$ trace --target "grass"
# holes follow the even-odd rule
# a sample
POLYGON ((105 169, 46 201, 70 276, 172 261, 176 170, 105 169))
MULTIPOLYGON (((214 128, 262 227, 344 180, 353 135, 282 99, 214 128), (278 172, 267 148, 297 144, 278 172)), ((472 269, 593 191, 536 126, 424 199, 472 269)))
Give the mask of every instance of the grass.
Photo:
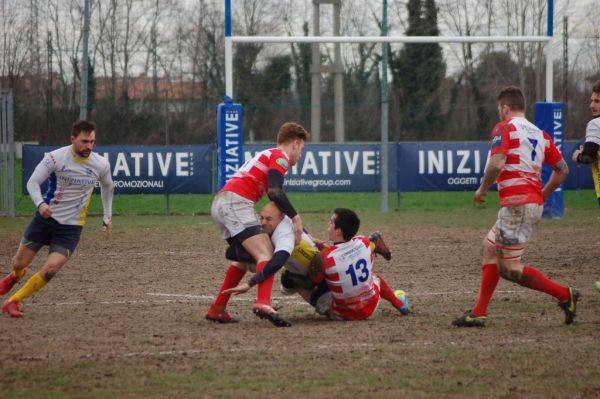
MULTIPOLYGON (((162 214, 201 215, 210 214, 210 207, 214 194, 175 194, 167 195, 131 194, 129 195, 115 195, 113 201, 113 211, 115 215, 156 214, 162 214)), ((465 191, 463 192, 415 192, 389 193, 388 198, 388 209, 392 212, 397 211, 401 212, 414 210, 437 211, 485 209, 490 208, 497 209, 499 202, 495 191, 487 195, 487 204, 473 208, 472 199, 473 192, 465 191)), ((288 193, 290 199, 297 209, 303 213, 310 212, 328 212, 337 207, 346 207, 362 211, 367 210, 378 211, 381 207, 381 194, 377 192, 368 193, 362 192, 347 192, 341 193, 325 192, 323 193, 288 193)), ((566 209, 588 209, 597 207, 594 190, 587 189, 567 191, 564 196, 566 209)), ((16 212, 18 216, 31 216, 35 211, 35 207, 27 194, 22 194, 22 184, 21 180, 22 168, 21 161, 17 160, 16 168, 16 212)), ((99 195, 94 195, 89 210, 90 215, 102 215, 102 204, 99 195)))

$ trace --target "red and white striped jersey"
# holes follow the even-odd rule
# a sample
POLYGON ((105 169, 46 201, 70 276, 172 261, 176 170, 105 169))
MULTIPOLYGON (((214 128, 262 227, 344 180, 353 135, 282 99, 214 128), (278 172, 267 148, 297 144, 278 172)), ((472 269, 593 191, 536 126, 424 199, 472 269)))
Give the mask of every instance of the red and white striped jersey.
POLYGON ((514 117, 503 121, 497 124, 492 131, 492 143, 491 154, 505 154, 506 162, 497 180, 500 201, 502 207, 515 206, 531 203, 543 204, 541 171, 543 162, 551 166, 562 160, 562 156, 549 135, 523 117, 514 117))
POLYGON ((369 246, 370 242, 368 238, 363 236, 356 236, 348 242, 332 245, 322 254, 324 262, 323 266, 324 278, 332 294, 332 304, 330 310, 332 314, 347 320, 359 320, 367 318, 375 312, 380 299, 379 287, 374 282, 372 253, 369 246))
POLYGON ((240 168, 230 179, 220 191, 230 191, 256 203, 265 195, 268 190, 268 170, 275 169, 285 175, 289 167, 289 159, 287 155, 284 151, 278 148, 273 148, 264 150, 257 154, 243 165, 240 168))

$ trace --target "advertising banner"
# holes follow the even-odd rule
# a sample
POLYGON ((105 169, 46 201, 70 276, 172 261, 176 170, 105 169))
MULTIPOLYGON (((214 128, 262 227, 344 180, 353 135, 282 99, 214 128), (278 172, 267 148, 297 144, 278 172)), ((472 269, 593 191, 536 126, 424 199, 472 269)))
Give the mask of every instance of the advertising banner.
MULTIPOLYGON (((94 147, 94 152, 109 158, 116 194, 156 194, 179 193, 211 193, 212 185, 212 145, 184 145, 162 146, 109 145, 94 147)), ((58 148, 57 146, 44 146, 24 145, 23 150, 23 191, 26 195, 26 183, 37 165, 43 158, 44 154, 58 148)))
MULTIPOLYGON (((289 170, 285 178, 284 189, 289 192, 371 192, 380 190, 380 144, 336 144, 331 143, 327 144, 305 144, 303 155, 298 164, 289 170)), ((390 149, 390 168, 389 188, 391 192, 396 190, 396 180, 394 175, 396 158, 394 148, 395 144, 391 144, 390 149)), ((247 161, 258 152, 275 146, 263 144, 246 144, 244 161, 247 161)))
MULTIPOLYGON (((544 131, 553 139, 554 143, 558 149, 563 154, 564 107, 563 103, 551 102, 539 102, 535 104, 535 122, 536 126, 544 131)), ((543 217, 550 218, 562 218, 564 215, 564 196, 562 184, 559 188, 549 195, 544 206, 543 217)), ((547 182, 553 170, 548 166, 544 164, 542 172, 542 180, 544 185, 547 182)))
POLYGON ((484 171, 489 151, 489 144, 480 142, 432 142, 428 143, 398 143, 397 165, 398 191, 468 191, 477 189, 484 171))
POLYGON ((235 174, 244 161, 243 158, 243 139, 242 135, 243 117, 243 107, 239 103, 234 103, 230 97, 225 96, 223 103, 219 104, 217 111, 217 161, 218 165, 217 186, 217 191, 224 186, 228 179, 235 174))
MULTIPOLYGON (((109 158, 118 194, 211 193, 213 181, 213 145, 194 145, 190 146, 97 146, 95 151, 109 158)), ((488 159, 489 142, 429 142, 390 144, 389 187, 390 192, 439 191, 473 191, 477 189, 488 159)), ((376 192, 380 190, 380 173, 379 144, 306 144, 301 161, 286 174, 285 191, 296 192, 376 192)), ((563 145, 563 153, 571 172, 563 186, 565 190, 593 188, 590 165, 578 165, 571 161, 571 153, 581 143, 566 140, 563 145)), ((25 145, 23 157, 23 193, 27 181, 44 154, 59 147, 25 145)), ((274 146, 266 144, 245 144, 242 161, 247 161, 257 152, 274 146)))

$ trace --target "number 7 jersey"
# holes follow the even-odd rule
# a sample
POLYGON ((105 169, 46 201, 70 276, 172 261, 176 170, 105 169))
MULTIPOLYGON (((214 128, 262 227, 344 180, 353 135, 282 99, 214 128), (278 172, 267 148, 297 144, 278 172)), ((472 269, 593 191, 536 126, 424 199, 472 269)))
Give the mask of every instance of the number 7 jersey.
POLYGON ((332 304, 330 310, 333 314, 347 320, 359 320, 369 317, 375 312, 380 299, 379 287, 373 273, 373 257, 370 248, 370 242, 368 238, 363 236, 355 236, 350 241, 330 246, 322 255, 324 262, 323 266, 324 278, 332 294, 332 304))
POLYGON ((523 205, 530 203, 543 204, 541 171, 543 163, 553 166, 563 159, 561 154, 548 134, 541 130, 526 119, 521 117, 514 117, 503 121, 497 124, 492 131, 492 143, 491 154, 502 154, 506 156, 506 162, 497 180, 499 196, 502 207, 523 205))

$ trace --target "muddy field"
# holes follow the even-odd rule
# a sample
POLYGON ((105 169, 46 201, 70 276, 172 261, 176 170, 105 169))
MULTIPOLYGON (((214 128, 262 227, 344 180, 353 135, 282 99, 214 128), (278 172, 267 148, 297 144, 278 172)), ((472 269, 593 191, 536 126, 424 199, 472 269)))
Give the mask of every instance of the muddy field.
MULTIPOLYGON (((599 247, 600 215, 596 209, 572 213, 560 222, 544 222, 537 231, 524 260, 557 281, 580 289, 583 295, 575 325, 563 326, 563 315, 553 298, 501 280, 489 310, 490 324, 484 329, 457 329, 449 323, 475 302, 479 285, 480 243, 494 217, 494 212, 466 213, 438 226, 431 216, 412 215, 407 221, 401 214, 363 216, 363 232, 381 229, 394 257, 389 263, 377 258, 376 269, 392 287, 406 290, 414 313, 405 318, 384 301, 377 316, 365 322, 330 322, 317 315, 298 297, 282 297, 276 283, 272 297, 293 327, 278 329, 250 313, 255 290, 233 299, 229 310, 241 322, 219 326, 202 318, 220 285, 227 265, 223 258, 225 246, 207 217, 116 217, 114 241, 106 242, 97 228, 98 219, 91 219, 75 255, 53 281, 22 305, 25 319, 0 318, 0 397, 5 398, 174 398, 263 397, 344 398, 454 397, 577 398, 600 397, 600 295, 592 285, 600 276, 599 247)), ((0 277, 8 273, 10 260, 29 219, 0 219, 0 277)), ((306 215, 318 235, 329 215, 306 215)), ((31 266, 28 277, 39 268, 42 257, 31 266)))

